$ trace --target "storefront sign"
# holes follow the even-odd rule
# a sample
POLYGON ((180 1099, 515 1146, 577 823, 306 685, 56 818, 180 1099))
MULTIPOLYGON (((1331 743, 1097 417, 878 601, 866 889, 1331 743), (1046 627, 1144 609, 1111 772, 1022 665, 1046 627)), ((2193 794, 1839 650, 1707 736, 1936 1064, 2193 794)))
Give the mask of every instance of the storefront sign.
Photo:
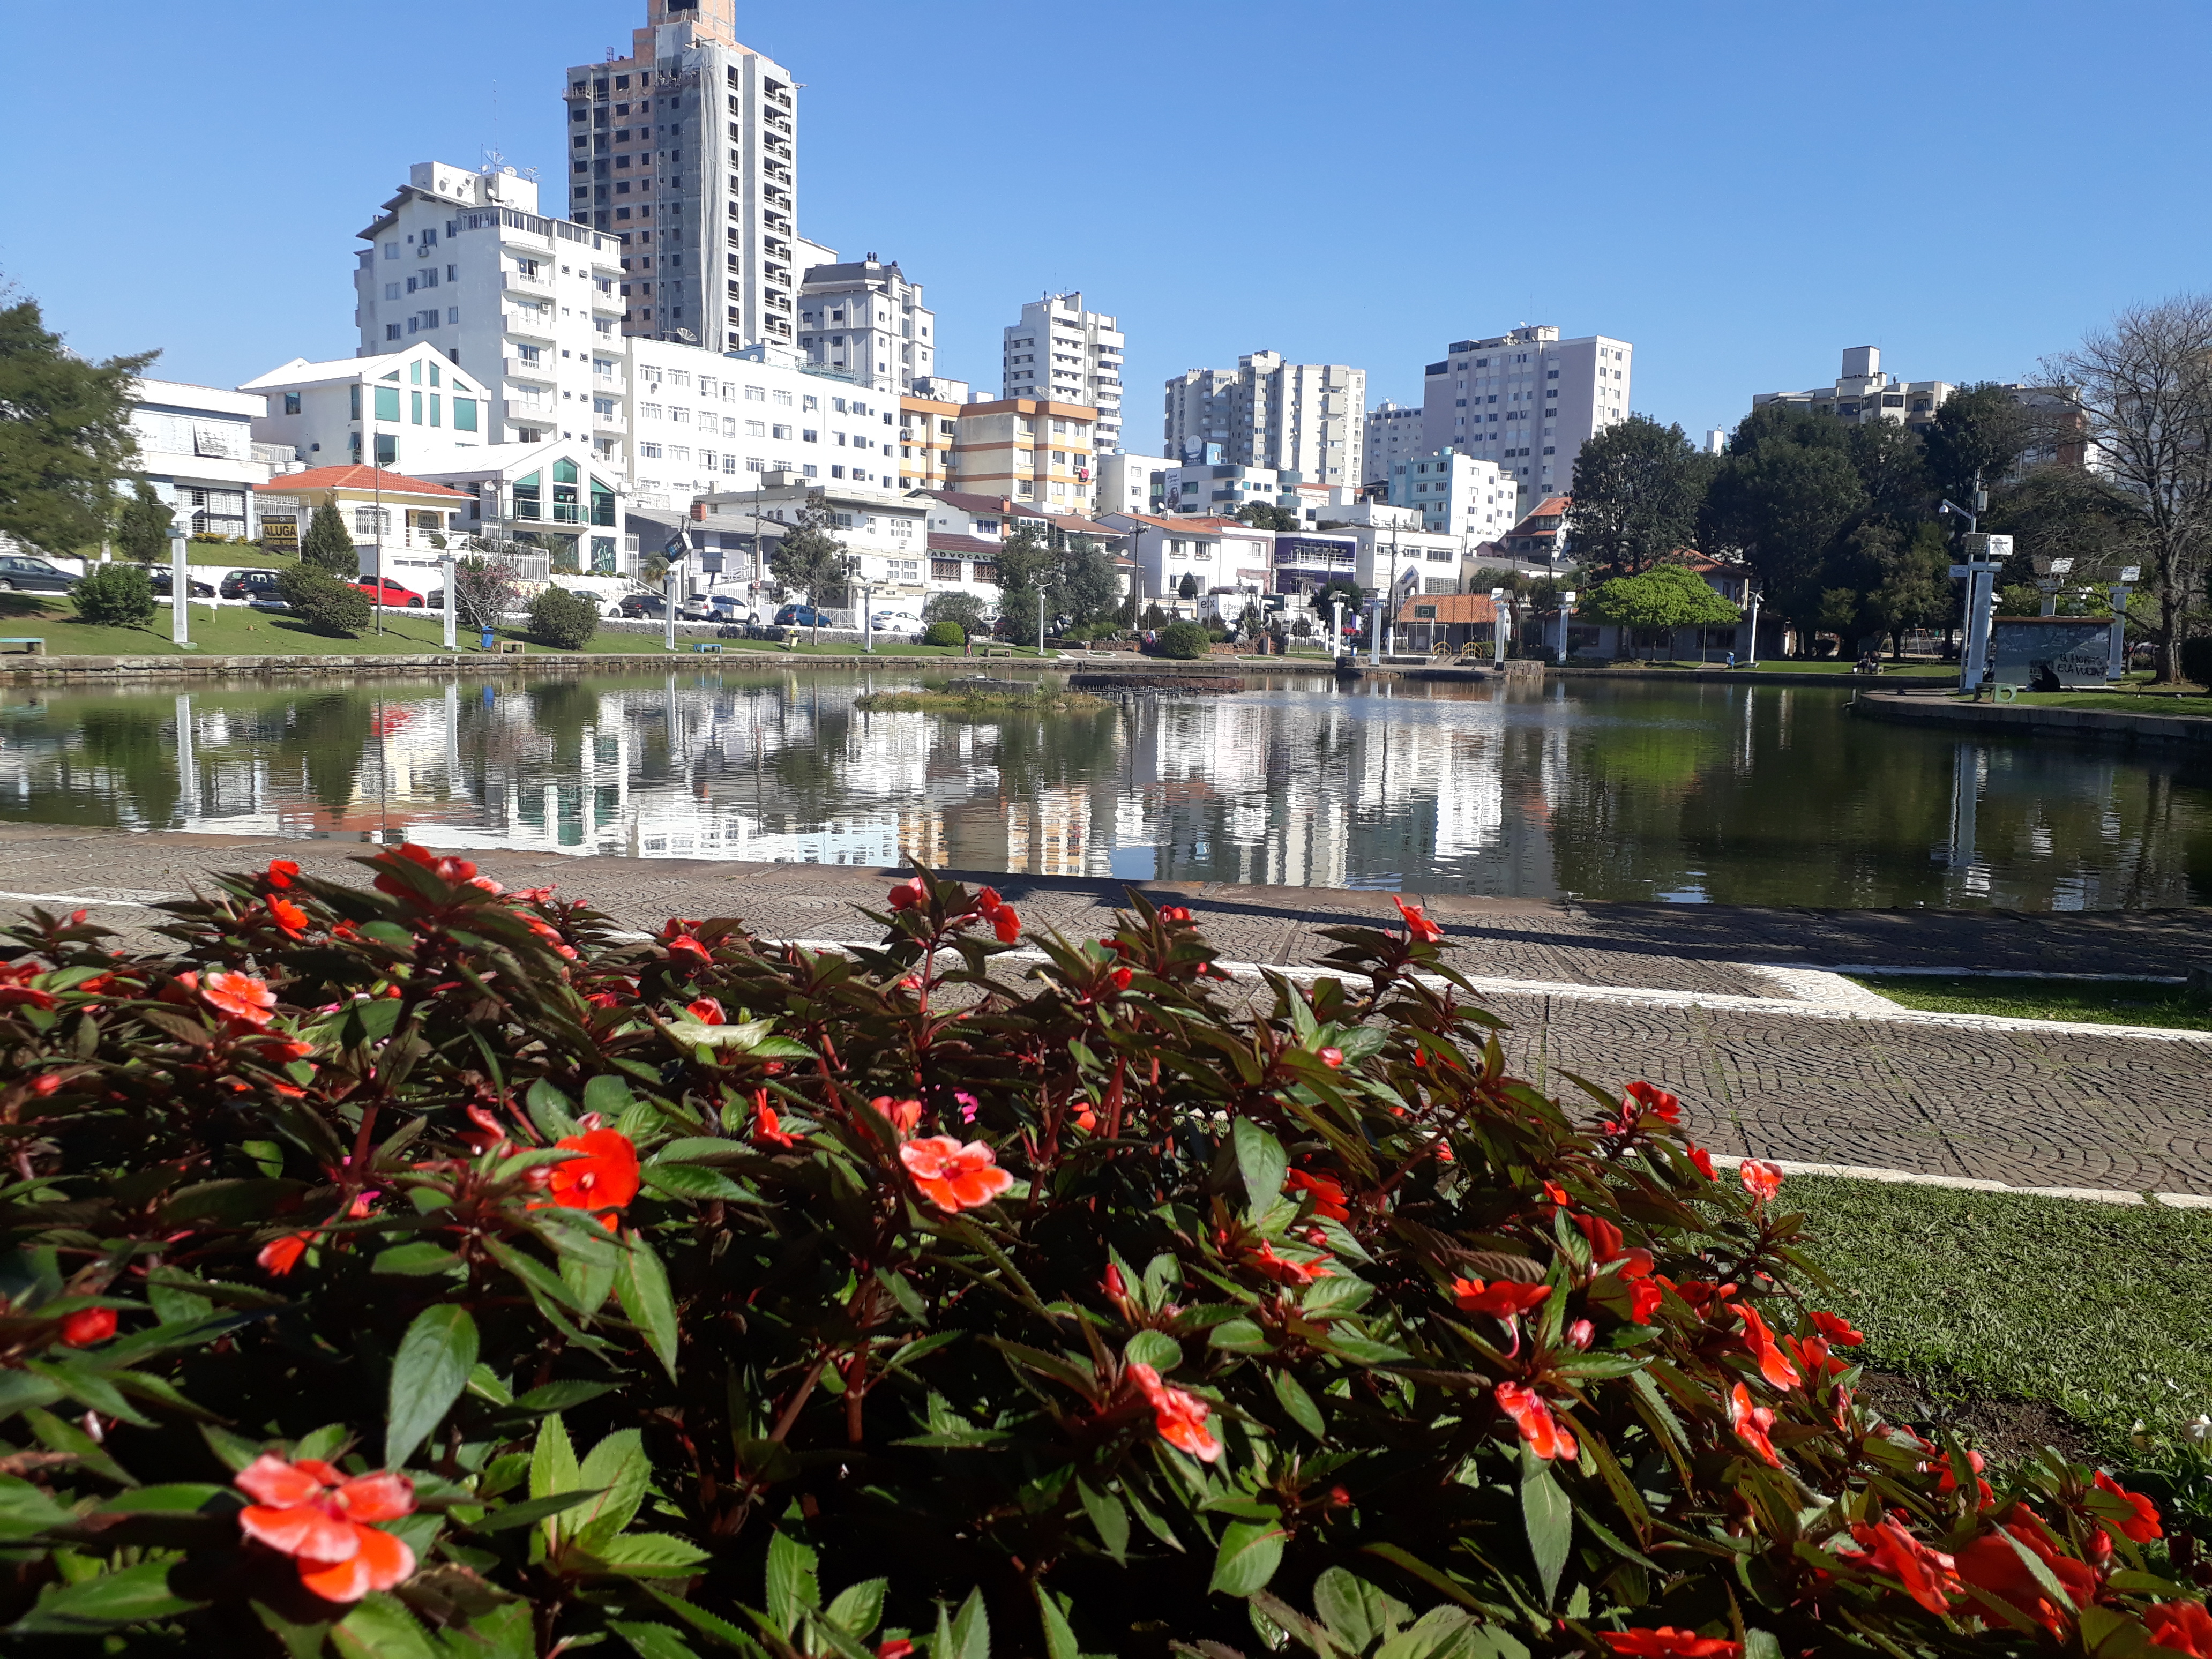
POLYGON ((1996 680, 1998 684, 2032 686, 2049 672, 2063 687, 2102 687, 2106 683, 2110 663, 2112 623, 2108 619, 2075 617, 2000 617, 1993 618, 1990 652, 1996 680))

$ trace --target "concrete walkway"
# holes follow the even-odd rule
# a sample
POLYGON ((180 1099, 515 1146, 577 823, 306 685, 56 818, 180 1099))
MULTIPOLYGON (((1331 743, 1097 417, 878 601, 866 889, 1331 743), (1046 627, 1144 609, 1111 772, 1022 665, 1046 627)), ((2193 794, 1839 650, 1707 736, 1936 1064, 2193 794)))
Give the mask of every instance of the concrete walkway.
MULTIPOLYGON (((1714 1151, 1815 1164, 1867 1165, 2015 1186, 2212 1194, 2212 1036, 1911 1012, 1890 1007, 1831 970, 1869 967, 2160 975, 2212 958, 2212 910, 2078 913, 1852 911, 1501 901, 1439 894, 1425 900, 1455 947, 1450 959, 1514 1024, 1507 1045, 1516 1068, 1556 1089, 1570 1070, 1609 1087, 1642 1077, 1676 1091, 1714 1151)), ((735 915, 770 938, 857 944, 876 937, 854 905, 878 906, 897 872, 817 866, 590 858, 499 852, 471 854, 488 873, 511 885, 551 884, 643 930, 670 916, 735 915)), ((184 891, 209 870, 249 869, 282 855, 318 875, 362 881, 360 843, 118 832, 23 825, 0 828, 0 912, 94 902, 100 921, 150 943, 149 903, 184 891)), ((1188 903, 1225 957, 1237 963, 1296 966, 1330 948, 1316 927, 1395 922, 1388 895, 1345 890, 1142 883, 1159 901, 1188 903)), ((1123 896, 1124 883, 985 874, 1033 928, 1096 934, 1123 896)))

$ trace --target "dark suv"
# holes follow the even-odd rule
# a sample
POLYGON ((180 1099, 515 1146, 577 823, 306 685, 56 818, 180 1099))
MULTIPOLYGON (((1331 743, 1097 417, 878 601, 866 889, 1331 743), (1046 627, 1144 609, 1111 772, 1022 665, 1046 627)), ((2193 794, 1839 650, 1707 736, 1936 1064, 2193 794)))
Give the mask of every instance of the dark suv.
POLYGON ((628 619, 659 618, 665 617, 666 610, 665 599, 660 595, 646 592, 632 592, 623 596, 617 605, 620 616, 628 619))
POLYGON ((230 572, 223 577, 219 586, 220 597, 230 599, 271 599, 278 597, 278 572, 266 569, 241 569, 230 572))

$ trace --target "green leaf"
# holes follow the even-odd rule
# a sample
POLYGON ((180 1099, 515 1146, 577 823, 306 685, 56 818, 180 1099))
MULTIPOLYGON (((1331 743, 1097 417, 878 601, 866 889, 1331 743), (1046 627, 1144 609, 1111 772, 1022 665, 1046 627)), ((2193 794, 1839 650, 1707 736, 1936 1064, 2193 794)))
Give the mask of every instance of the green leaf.
POLYGON ((709 1553, 672 1534, 623 1534, 589 1553, 602 1565, 629 1576, 689 1577, 701 1563, 710 1559, 709 1553))
POLYGON ((541 1078, 531 1085, 526 1097, 526 1109, 532 1123, 549 1143, 580 1133, 567 1097, 552 1083, 541 1078))
POLYGON ((0 1540, 10 1540, 29 1537, 73 1522, 76 1517, 74 1510, 58 1504, 40 1487, 18 1476, 0 1477, 0 1540))
POLYGON ((1125 1563, 1130 1522, 1126 1507, 1112 1493, 1100 1491, 1086 1482, 1078 1482, 1079 1497, 1108 1554, 1119 1565, 1125 1563))
POLYGON ((136 1486, 137 1481, 81 1427, 35 1407, 24 1413, 25 1421, 41 1444, 49 1449, 75 1455, 81 1465, 124 1486, 136 1486))
POLYGON ((613 1390, 617 1385, 580 1379, 561 1379, 527 1391, 511 1402, 519 1409, 535 1413, 565 1410, 587 1402, 613 1390))
POLYGON ((207 1318, 214 1310, 213 1301, 202 1292, 202 1282, 188 1272, 172 1267, 157 1267, 148 1271, 146 1284, 147 1300, 161 1323, 182 1323, 207 1318))
POLYGON ((402 1603, 385 1593, 372 1593, 330 1632, 330 1642, 342 1659, 440 1659, 427 1633, 402 1603))
POLYGON ((434 1431, 461 1394, 477 1358, 478 1335, 472 1316, 459 1304, 440 1304, 423 1309, 410 1324, 394 1358, 391 1376, 385 1462, 397 1469, 434 1431))
POLYGON ((678 1331, 672 1293, 663 1266, 641 1233, 632 1232, 625 1236, 624 1247, 617 1259, 614 1289, 621 1304, 673 1381, 677 1377, 678 1331))
POLYGON ((1081 1659, 1079 1644, 1057 1599, 1040 1583, 1036 1589, 1045 1641, 1046 1659, 1081 1659))
POLYGON ((1209 1591, 1240 1598, 1246 1597, 1266 1586, 1279 1565, 1286 1535, 1277 1522, 1236 1521, 1224 1527, 1208 1588, 1209 1591))
POLYGON ((640 1583, 637 1588, 690 1626, 721 1644, 749 1656, 749 1659, 766 1659, 766 1651, 748 1633, 703 1608, 698 1607, 649 1581, 640 1583))
POLYGON ((114 1496, 100 1505, 99 1514, 192 1513, 228 1493, 231 1488, 204 1483, 176 1483, 137 1487, 114 1496))
POLYGON ((595 1489, 582 1488, 538 1497, 495 1509, 468 1526, 468 1530, 477 1533, 489 1533, 525 1526, 571 1510, 600 1495, 595 1489))
POLYGON ((1405 1360, 1410 1357, 1407 1351, 1389 1344, 1334 1329, 1326 1340, 1328 1351, 1364 1365, 1381 1365, 1405 1360))
POLYGON ((1125 1358, 1130 1362, 1144 1364, 1164 1374, 1170 1371, 1182 1363, 1182 1348, 1171 1337, 1158 1330, 1146 1329, 1134 1334, 1124 1347, 1125 1358))
POLYGON ((94 1635, 123 1625, 169 1617, 202 1604, 173 1594, 167 1584, 172 1561, 147 1562, 50 1591, 8 1629, 9 1634, 94 1635))
POLYGON ((644 1164, 640 1170, 641 1184, 665 1196, 680 1200, 744 1200, 747 1195, 744 1188, 720 1171, 697 1164, 678 1163, 644 1164))
POLYGON ((885 1578, 865 1580, 848 1587, 832 1601, 823 1615, 828 1622, 854 1639, 864 1639, 873 1632, 881 1617, 888 1582, 885 1578))
POLYGON ((1278 1401, 1292 1420, 1318 1440, 1327 1438, 1326 1421, 1319 1407, 1292 1372, 1285 1369, 1273 1372, 1273 1383, 1278 1401))
POLYGON ((1256 1322, 1248 1319, 1235 1318, 1222 1322, 1214 1328, 1209 1338, 1210 1346, 1234 1352, 1267 1352, 1268 1345, 1265 1335, 1256 1322))
POLYGON ((615 1431, 599 1442, 581 1464, 580 1484, 599 1493, 588 1507, 562 1521, 562 1531, 580 1547, 595 1554, 631 1522, 642 1502, 651 1470, 640 1430, 615 1431))
POLYGON ((454 1273, 464 1267, 461 1258, 436 1243, 426 1240, 397 1246, 380 1252, 372 1259, 371 1270, 374 1273, 410 1276, 428 1276, 454 1273))
POLYGON ((1287 1158, 1279 1140, 1249 1118, 1238 1117, 1232 1126, 1235 1154, 1246 1191, 1250 1212, 1255 1215, 1264 1212, 1279 1198, 1288 1168, 1287 1158))
POLYGON ((533 1445, 529 1485, 530 1496, 535 1499, 575 1489, 579 1485, 579 1468, 565 1425, 558 1413, 549 1414, 541 1424, 533 1445))
POLYGON ((1543 1588, 1546 1607, 1550 1607, 1555 1600, 1558 1583, 1568 1554, 1572 1532, 1572 1509, 1569 1500, 1554 1479, 1549 1465, 1530 1455, 1525 1456, 1520 1499, 1527 1537, 1543 1588))
POLYGON ((801 1613, 820 1607, 817 1574, 817 1559, 814 1551, 780 1529, 772 1534, 766 1566, 766 1594, 768 1615, 772 1626, 787 1638, 795 1628, 801 1613))
POLYGON ((933 1649, 932 1659, 989 1659, 990 1636, 988 1613, 979 1589, 972 1589, 950 1626, 950 1641, 933 1649))
POLYGON ((1784 1659, 1784 1650, 1777 1637, 1771 1632, 1756 1627, 1746 1629, 1743 1647, 1743 1659, 1784 1659))
POLYGON ((610 1628, 623 1638, 642 1659, 696 1659, 696 1652, 678 1632, 663 1625, 610 1620, 610 1628))
POLYGON ((628 1081, 620 1076, 603 1074, 591 1079, 585 1086, 583 1102, 586 1113, 596 1113, 611 1123, 632 1108, 634 1098, 628 1081))

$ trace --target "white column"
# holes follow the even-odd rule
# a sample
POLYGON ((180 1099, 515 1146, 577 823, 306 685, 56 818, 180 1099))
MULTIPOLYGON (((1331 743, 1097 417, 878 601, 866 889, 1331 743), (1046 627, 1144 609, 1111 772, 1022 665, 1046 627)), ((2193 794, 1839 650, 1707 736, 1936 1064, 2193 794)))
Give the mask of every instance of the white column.
POLYGON ((188 611, 190 585, 188 573, 189 513, 180 507, 169 529, 172 569, 172 643, 180 647, 190 647, 188 611))

